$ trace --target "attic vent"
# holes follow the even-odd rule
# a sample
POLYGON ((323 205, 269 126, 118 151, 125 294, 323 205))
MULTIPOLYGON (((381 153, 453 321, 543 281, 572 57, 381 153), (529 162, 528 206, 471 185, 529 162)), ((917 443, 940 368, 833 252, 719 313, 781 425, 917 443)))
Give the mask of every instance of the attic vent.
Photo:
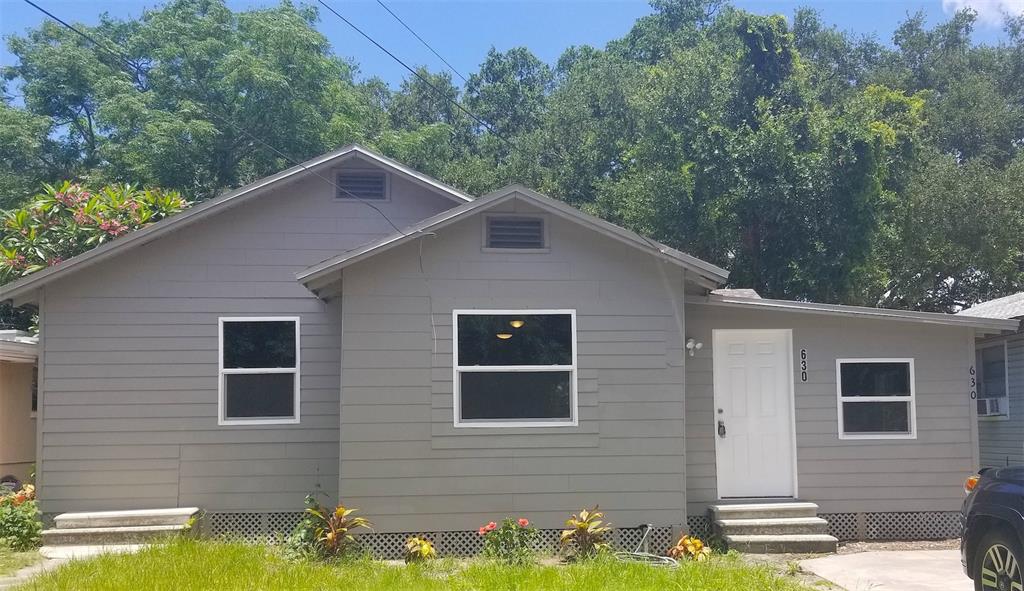
POLYGON ((546 249, 545 239, 544 222, 543 218, 535 217, 502 217, 487 217, 486 248, 503 249, 546 249))
POLYGON ((337 188, 336 197, 342 199, 352 199, 383 200, 387 198, 387 184, 386 174, 382 172, 339 172, 337 176, 337 188))

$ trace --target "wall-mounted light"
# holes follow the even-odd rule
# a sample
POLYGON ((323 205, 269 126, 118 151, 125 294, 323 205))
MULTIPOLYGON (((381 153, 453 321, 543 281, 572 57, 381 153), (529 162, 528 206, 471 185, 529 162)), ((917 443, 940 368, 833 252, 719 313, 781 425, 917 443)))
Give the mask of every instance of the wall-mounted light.
POLYGON ((513 335, 510 333, 497 333, 496 336, 498 339, 505 340, 510 339, 513 335))
POLYGON ((516 329, 520 328, 525 325, 525 321, 521 319, 514 319, 509 322, 509 325, 516 329))
POLYGON ((692 358, 695 354, 695 350, 699 350, 703 347, 703 343, 698 341, 693 338, 689 338, 686 340, 685 347, 692 358))

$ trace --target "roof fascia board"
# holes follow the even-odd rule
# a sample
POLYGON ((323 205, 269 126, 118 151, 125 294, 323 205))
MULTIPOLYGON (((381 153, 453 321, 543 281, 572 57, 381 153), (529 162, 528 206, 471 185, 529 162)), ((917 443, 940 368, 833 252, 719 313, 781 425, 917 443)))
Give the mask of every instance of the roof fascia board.
POLYGON ((967 317, 949 314, 897 310, 805 302, 798 302, 783 300, 762 299, 758 300, 726 297, 712 295, 705 297, 687 296, 687 303, 754 309, 765 309, 786 312, 820 314, 853 317, 865 317, 886 320, 892 320, 944 325, 978 329, 987 332, 997 332, 1018 330, 1019 321, 976 317, 967 317))
POLYGON ((100 262, 136 246, 141 246, 177 229, 199 221, 264 193, 300 174, 334 166, 350 158, 361 156, 407 176, 415 182, 446 195, 462 203, 470 202, 471 198, 439 182, 432 183, 429 178, 389 159, 356 145, 349 145, 220 195, 145 228, 130 233, 120 239, 109 242, 71 258, 55 266, 49 267, 0 287, 0 300, 14 299, 24 296, 31 297, 30 291, 50 281, 51 279, 100 262))

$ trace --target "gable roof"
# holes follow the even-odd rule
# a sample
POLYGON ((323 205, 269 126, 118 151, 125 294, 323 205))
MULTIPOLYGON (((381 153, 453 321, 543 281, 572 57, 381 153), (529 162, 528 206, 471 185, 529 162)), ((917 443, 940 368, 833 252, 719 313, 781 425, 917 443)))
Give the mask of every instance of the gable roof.
POLYGON ((76 256, 0 287, 0 301, 24 296, 33 290, 77 270, 150 242, 164 235, 249 200, 285 183, 307 175, 315 174, 316 169, 337 165, 349 159, 358 157, 369 161, 458 203, 464 203, 472 200, 471 196, 389 158, 358 145, 352 144, 312 159, 234 190, 228 191, 214 198, 202 202, 184 211, 76 256))
POLYGON ((478 213, 488 210, 513 199, 520 199, 544 211, 573 222, 665 261, 675 264, 696 274, 699 282, 710 288, 718 287, 726 281, 728 274, 726 270, 631 231, 581 211, 564 203, 517 184, 513 184, 483 196, 473 201, 426 219, 402 231, 345 252, 312 266, 297 274, 297 279, 308 287, 319 285, 335 272, 355 263, 369 258, 478 213))
POLYGON ((996 318, 1024 318, 1024 292, 1020 292, 1015 294, 980 303, 956 313, 961 316, 970 316, 974 317, 981 316, 996 318))

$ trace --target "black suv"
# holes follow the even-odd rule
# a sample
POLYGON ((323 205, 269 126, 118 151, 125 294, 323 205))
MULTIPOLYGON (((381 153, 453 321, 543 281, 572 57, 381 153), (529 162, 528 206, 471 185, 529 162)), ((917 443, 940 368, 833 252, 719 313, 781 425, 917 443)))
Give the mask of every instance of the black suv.
POLYGON ((961 560, 966 573, 974 582, 976 591, 1024 591, 1022 539, 1024 535, 1024 467, 984 468, 978 475, 968 478, 965 484, 965 490, 968 494, 961 512, 962 531, 961 544, 961 560))

